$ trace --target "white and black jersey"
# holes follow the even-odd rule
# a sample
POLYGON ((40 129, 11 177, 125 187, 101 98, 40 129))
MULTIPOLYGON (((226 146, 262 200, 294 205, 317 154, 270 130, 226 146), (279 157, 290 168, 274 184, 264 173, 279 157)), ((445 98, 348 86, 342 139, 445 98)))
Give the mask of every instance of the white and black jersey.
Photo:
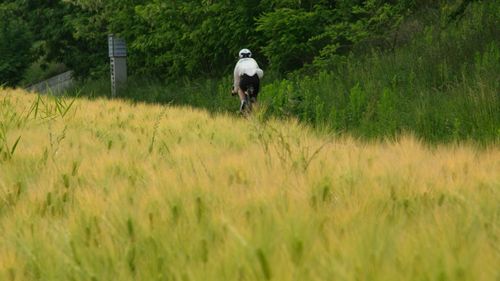
MULTIPOLYGON (((256 61, 252 58, 243 58, 238 61, 235 67, 234 72, 234 87, 235 89, 239 88, 241 84, 241 80, 243 76, 253 77, 250 81, 255 81, 258 77, 258 80, 262 79, 264 72, 259 67, 256 61)), ((247 78, 245 83, 249 82, 247 78)), ((257 87, 259 85, 254 85, 257 87)))

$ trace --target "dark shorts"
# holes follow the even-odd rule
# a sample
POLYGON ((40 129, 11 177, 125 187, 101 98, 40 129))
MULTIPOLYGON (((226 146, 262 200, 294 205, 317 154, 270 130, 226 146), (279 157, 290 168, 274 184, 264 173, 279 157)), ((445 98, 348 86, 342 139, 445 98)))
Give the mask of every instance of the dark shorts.
POLYGON ((245 91, 251 86, 254 88, 253 97, 257 97, 258 94, 260 90, 260 80, 257 74, 256 74, 253 76, 249 76, 245 74, 242 77, 241 75, 240 83, 239 85, 242 90, 245 91))

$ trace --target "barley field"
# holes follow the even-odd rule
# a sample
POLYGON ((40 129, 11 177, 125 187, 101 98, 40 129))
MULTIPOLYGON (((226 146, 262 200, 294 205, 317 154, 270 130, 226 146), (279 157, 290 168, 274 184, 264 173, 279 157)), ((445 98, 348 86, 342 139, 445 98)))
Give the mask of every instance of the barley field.
POLYGON ((258 115, 247 119, 226 115, 215 115, 195 109, 99 99, 95 100, 44 97, 4 88, 0 93, 0 280, 367 280, 500 280, 500 148, 495 143, 485 148, 470 144, 426 145, 408 135, 385 141, 361 141, 345 136, 334 136, 319 132, 293 121, 261 120, 258 115))

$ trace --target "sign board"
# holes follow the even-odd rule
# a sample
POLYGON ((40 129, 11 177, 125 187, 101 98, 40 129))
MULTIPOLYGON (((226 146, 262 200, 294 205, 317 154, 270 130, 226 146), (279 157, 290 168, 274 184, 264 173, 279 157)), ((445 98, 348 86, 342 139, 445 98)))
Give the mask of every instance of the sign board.
POLYGON ((109 57, 126 57, 127 55, 126 43, 124 39, 114 37, 114 35, 109 35, 108 37, 108 41, 109 57))

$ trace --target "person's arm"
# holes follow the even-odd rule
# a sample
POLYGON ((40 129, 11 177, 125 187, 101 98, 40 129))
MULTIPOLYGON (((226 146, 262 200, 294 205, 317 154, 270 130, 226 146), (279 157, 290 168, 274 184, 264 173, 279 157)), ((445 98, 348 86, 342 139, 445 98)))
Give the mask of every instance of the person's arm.
POLYGON ((233 86, 232 93, 237 93, 239 87, 240 81, 239 69, 239 65, 238 63, 235 67, 234 72, 234 82, 233 86))
POLYGON ((264 75, 264 73, 262 69, 259 68, 261 67, 259 67, 257 62, 254 60, 257 67, 256 72, 260 80, 261 79, 262 79, 264 75))
POLYGON ((257 75, 258 75, 259 79, 262 79, 264 75, 264 73, 262 69, 258 68, 256 71, 257 75))

